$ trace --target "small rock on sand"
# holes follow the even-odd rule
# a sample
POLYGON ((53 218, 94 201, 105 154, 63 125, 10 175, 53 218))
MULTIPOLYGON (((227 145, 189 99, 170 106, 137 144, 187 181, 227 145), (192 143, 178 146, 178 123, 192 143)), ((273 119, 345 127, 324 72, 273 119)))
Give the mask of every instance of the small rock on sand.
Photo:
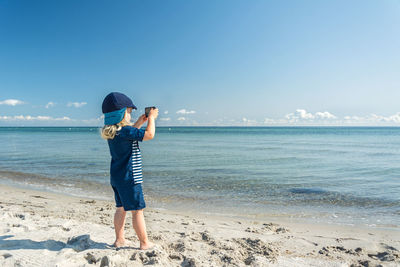
POLYGON ((68 239, 67 244, 68 245, 70 245, 76 252, 82 251, 89 248, 91 240, 90 239, 90 235, 82 235, 80 236, 75 236, 71 238, 68 239))
POLYGON ((105 267, 110 265, 110 262, 108 256, 103 256, 103 258, 101 260, 100 267, 105 267))

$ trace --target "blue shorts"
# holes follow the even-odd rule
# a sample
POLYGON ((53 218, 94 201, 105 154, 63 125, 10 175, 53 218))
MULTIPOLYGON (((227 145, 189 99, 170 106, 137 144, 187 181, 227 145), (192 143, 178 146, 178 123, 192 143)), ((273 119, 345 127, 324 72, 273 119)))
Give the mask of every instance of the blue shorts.
POLYGON ((137 210, 144 209, 146 206, 144 199, 141 183, 138 184, 132 184, 128 186, 122 186, 124 185, 116 186, 112 186, 113 190, 114 190, 114 194, 116 205, 116 207, 123 207, 125 211, 133 210, 137 210))

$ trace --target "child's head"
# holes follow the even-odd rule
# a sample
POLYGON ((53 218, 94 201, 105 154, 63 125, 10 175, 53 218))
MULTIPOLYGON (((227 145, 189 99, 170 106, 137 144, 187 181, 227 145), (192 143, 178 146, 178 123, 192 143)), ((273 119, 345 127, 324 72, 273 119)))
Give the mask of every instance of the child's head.
POLYGON ((133 110, 133 108, 128 107, 125 112, 123 120, 121 122, 128 124, 131 124, 131 114, 133 110))
POLYGON ((106 96, 103 102, 102 106, 102 110, 104 114, 104 122, 105 126, 102 128, 101 135, 104 139, 113 139, 117 131, 123 127, 128 125, 132 125, 130 121, 131 121, 131 114, 132 110, 136 108, 131 99, 125 95, 121 93, 113 92, 106 96))

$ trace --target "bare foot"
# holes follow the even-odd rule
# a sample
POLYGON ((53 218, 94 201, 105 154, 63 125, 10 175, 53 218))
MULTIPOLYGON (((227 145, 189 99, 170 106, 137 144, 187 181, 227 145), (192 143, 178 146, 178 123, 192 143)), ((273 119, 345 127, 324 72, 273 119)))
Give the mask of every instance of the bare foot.
POLYGON ((120 239, 122 240, 116 240, 113 245, 113 246, 117 248, 120 247, 124 246, 125 244, 125 239, 120 239))
POLYGON ((155 245, 153 242, 148 241, 147 243, 144 243, 140 245, 140 250, 145 250, 153 248, 155 245))

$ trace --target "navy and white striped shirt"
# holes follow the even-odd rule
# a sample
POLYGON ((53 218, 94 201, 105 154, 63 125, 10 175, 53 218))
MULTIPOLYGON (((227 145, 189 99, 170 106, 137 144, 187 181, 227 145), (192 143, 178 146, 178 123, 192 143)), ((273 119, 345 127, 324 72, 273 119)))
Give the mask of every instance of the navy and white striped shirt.
POLYGON ((133 141, 132 146, 132 154, 131 158, 132 164, 132 169, 133 179, 135 184, 144 182, 143 181, 142 168, 142 163, 141 154, 139 146, 138 141, 133 141))
POLYGON ((109 139, 108 142, 110 153, 112 158, 110 168, 110 181, 113 186, 121 185, 125 186, 131 183, 137 184, 143 182, 141 153, 138 142, 143 140, 145 131, 131 126, 125 126, 119 131, 113 139, 109 139))

